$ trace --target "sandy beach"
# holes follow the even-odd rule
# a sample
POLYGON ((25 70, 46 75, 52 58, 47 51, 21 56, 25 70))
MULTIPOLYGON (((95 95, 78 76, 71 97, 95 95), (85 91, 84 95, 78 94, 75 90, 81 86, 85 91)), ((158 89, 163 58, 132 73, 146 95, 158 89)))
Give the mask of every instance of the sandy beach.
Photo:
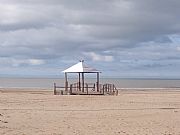
POLYGON ((121 90, 118 96, 67 96, 53 95, 53 91, 33 91, 35 90, 24 91, 16 89, 11 90, 7 89, 0 89, 0 135, 114 135, 118 134, 123 135, 180 135, 180 91, 176 90, 157 90, 139 91, 121 90))

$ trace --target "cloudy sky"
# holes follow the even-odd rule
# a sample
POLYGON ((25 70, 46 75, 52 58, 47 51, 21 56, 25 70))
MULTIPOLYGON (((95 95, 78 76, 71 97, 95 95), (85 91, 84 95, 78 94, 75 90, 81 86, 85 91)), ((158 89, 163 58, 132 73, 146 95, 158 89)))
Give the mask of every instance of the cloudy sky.
POLYGON ((92 0, 0 0, 0 76, 10 75, 25 76, 37 75, 35 76, 61 75, 62 70, 76 63, 81 59, 84 59, 87 65, 91 65, 102 71, 104 76, 131 77, 180 77, 180 0, 92 0))

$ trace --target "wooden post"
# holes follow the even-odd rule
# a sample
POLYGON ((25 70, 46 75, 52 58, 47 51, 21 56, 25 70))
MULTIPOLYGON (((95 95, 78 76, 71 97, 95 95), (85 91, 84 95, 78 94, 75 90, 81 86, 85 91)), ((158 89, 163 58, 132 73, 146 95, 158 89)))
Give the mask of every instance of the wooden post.
POLYGON ((84 92, 84 73, 82 73, 82 92, 84 92))
POLYGON ((79 83, 78 87, 79 85, 78 90, 81 91, 81 78, 80 73, 78 73, 79 77, 78 78, 78 85, 79 83))
POLYGON ((56 83, 54 83, 54 95, 56 95, 56 83))
POLYGON ((95 91, 96 86, 95 82, 93 86, 93 91, 95 91))
POLYGON ((109 84, 109 91, 111 94, 111 84, 109 84))
POLYGON ((72 89, 73 85, 71 83, 70 88, 69 94, 72 95, 72 89))
POLYGON ((86 86, 87 96, 88 94, 88 84, 86 82, 86 86))
POLYGON ((97 74, 97 92, 99 92, 99 71, 97 74))
POLYGON ((105 88, 106 86, 106 94, 108 92, 107 89, 108 88, 107 85, 109 84, 106 84, 105 88))
POLYGON ((103 94, 104 96, 104 91, 105 85, 103 85, 103 94))
POLYGON ((67 93, 68 89, 68 82, 67 73, 65 73, 65 90, 67 93))

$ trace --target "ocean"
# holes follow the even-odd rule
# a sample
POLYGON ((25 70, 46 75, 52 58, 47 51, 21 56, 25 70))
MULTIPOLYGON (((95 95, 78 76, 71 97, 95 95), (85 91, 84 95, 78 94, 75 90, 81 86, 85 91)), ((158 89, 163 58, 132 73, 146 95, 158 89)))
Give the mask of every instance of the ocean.
MULTIPOLYGON (((123 78, 101 78, 100 81, 101 84, 110 83, 111 83, 115 84, 116 88, 180 88, 180 79, 153 79, 145 78, 141 79, 123 78)), ((49 88, 53 88, 53 84, 55 83, 59 86, 64 86, 64 79, 62 78, 18 78, 12 77, 14 78, 0 78, 0 88, 49 88)), ((93 83, 97 81, 94 79, 86 79, 85 82, 89 83, 93 83)), ((72 83, 77 82, 77 79, 70 78, 68 83, 72 83)))

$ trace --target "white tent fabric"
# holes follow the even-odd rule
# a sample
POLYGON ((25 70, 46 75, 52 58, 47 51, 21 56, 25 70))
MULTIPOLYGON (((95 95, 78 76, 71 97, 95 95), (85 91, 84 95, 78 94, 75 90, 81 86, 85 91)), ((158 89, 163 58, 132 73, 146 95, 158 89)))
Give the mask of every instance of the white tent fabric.
POLYGON ((96 68, 89 67, 83 64, 85 63, 82 61, 81 61, 76 64, 61 72, 68 73, 99 73, 101 72, 95 69, 96 68))

